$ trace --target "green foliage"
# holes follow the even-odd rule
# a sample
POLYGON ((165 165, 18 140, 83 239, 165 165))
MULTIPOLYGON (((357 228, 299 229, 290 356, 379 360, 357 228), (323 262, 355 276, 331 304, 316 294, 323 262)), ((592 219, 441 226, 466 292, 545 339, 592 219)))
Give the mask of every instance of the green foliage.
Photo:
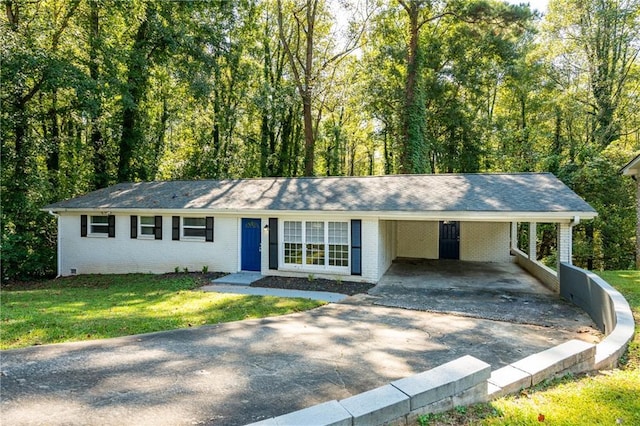
POLYGON ((4 286, 0 293, 2 330, 0 341, 0 350, 61 342, 88 340, 121 336, 254 318, 259 318, 302 311, 320 306, 322 302, 303 299, 233 295, 198 291, 199 282, 193 276, 167 277, 155 275, 132 274, 128 275, 85 275, 44 281, 26 282, 4 286))
MULTIPOLYGON (((429 2, 417 0, 375 2, 376 9, 361 8, 372 2, 319 2, 312 42, 301 29, 312 1, 282 0, 283 20, 279 25, 277 1, 208 2, 124 1, 5 2, 0 19, 0 92, 1 136, 2 280, 55 274, 55 220, 39 210, 43 205, 125 180, 184 179, 302 175, 312 162, 311 174, 356 175, 407 172, 430 173, 552 171, 600 212, 597 220, 577 226, 574 236, 576 263, 598 269, 625 268, 634 263, 633 183, 616 171, 640 150, 636 129, 640 126, 640 99, 634 92, 640 77, 637 59, 639 2, 552 1, 546 17, 534 17, 528 7, 488 1, 429 2), (303 100, 308 98, 311 107, 303 109, 303 100), (342 54, 357 46, 356 54, 342 54)), ((553 261, 552 247, 546 243, 544 258, 553 261)))
POLYGON ((619 170, 626 162, 626 156, 620 151, 615 150, 612 146, 601 154, 585 161, 584 166, 563 177, 568 180, 568 184, 598 211, 599 216, 589 223, 581 224, 576 230, 576 249, 575 254, 576 264, 594 269, 625 269, 633 267, 635 248, 635 224, 636 220, 634 182, 626 177, 619 174, 619 170))

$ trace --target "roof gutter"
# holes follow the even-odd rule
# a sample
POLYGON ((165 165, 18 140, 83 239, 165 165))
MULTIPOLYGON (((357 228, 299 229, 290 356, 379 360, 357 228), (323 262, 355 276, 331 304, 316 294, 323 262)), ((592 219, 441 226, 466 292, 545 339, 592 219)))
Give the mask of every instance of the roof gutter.
POLYGON ((118 212, 124 214, 142 214, 146 213, 182 215, 197 215, 207 213, 212 214, 231 215, 288 216, 292 217, 307 216, 354 216, 386 220, 448 220, 508 222, 514 220, 523 221, 535 221, 544 223, 545 221, 569 223, 575 220, 596 218, 597 212, 582 211, 550 212, 502 211, 413 211, 406 212, 392 211, 303 210, 279 210, 257 209, 253 210, 231 209, 226 210, 220 209, 194 208, 177 209, 131 208, 116 208, 99 207, 95 208, 59 208, 56 213, 93 213, 104 214, 118 212))

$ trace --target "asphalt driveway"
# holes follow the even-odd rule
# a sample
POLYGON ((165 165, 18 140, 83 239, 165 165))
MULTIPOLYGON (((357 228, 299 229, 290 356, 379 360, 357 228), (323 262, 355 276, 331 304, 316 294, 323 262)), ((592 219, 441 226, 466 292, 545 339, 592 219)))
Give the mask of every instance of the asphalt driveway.
POLYGON ((332 304, 310 311, 280 317, 88 342, 52 345, 1 352, 1 423, 8 425, 44 424, 51 425, 146 425, 191 425, 198 424, 241 425, 292 411, 332 399, 340 399, 431 368, 467 353, 491 364, 494 369, 572 338, 590 338, 587 334, 555 328, 372 305, 364 298, 355 298, 344 304, 332 304))

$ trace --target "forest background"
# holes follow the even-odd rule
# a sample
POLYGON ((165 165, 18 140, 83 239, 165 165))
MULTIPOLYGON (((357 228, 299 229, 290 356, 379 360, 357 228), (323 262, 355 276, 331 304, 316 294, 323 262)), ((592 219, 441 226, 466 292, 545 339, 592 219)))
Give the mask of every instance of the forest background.
MULTIPOLYGON (((56 220, 41 209, 44 205, 123 181, 182 179, 212 179, 269 176, 342 176, 405 173, 511 172, 551 171, 598 210, 599 218, 579 224, 574 231, 574 263, 593 269, 625 269, 635 267, 635 183, 618 172, 640 149, 640 0, 552 0, 544 17, 527 7, 490 0, 240 0, 234 1, 2 0, 0 25, 2 276, 3 280, 56 274, 56 220)), ((552 265, 554 257, 554 227, 538 226, 539 257, 552 265)))

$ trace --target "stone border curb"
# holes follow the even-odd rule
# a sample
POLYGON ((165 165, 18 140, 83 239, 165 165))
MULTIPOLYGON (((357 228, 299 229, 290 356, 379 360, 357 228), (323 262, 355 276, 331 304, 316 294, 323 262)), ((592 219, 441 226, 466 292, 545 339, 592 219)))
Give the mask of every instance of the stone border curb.
POLYGON ((491 365, 467 355, 422 373, 402 379, 372 390, 358 394, 340 401, 331 401, 273 418, 250 424, 253 426, 279 426, 304 424, 310 426, 351 426, 389 424, 405 424, 409 421, 417 419, 419 415, 448 408, 453 406, 487 400, 487 380, 490 375, 491 365))

